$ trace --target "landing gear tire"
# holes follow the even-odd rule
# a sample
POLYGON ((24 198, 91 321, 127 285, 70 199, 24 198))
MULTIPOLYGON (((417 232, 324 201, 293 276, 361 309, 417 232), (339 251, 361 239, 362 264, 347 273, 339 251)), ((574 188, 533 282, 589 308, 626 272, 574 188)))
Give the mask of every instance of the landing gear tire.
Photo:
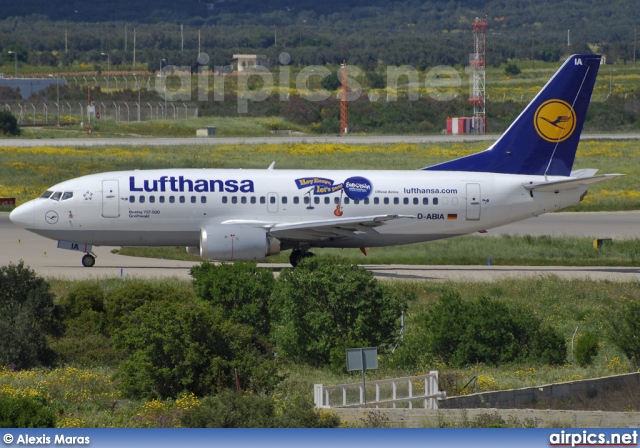
POLYGON ((290 259, 290 264, 295 268, 302 259, 303 259, 304 255, 303 251, 298 249, 293 249, 290 255, 289 261, 290 259))
POLYGON ((82 265, 85 267, 93 267, 95 264, 95 257, 89 254, 85 254, 82 258, 82 265))
POLYGON ((299 249, 294 249, 291 253, 290 257, 290 261, 291 265, 295 268, 300 262, 302 259, 312 257, 316 255, 313 252, 303 251, 299 249))

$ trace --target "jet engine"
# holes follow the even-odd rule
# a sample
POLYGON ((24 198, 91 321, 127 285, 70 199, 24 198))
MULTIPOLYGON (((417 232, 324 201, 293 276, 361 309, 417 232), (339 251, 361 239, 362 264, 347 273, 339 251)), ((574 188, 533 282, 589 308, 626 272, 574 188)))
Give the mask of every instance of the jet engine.
POLYGON ((265 229, 239 225, 226 225, 212 224, 201 227, 200 236, 200 256, 204 259, 224 261, 263 261, 266 256, 278 254, 280 250, 280 240, 270 237, 265 229))

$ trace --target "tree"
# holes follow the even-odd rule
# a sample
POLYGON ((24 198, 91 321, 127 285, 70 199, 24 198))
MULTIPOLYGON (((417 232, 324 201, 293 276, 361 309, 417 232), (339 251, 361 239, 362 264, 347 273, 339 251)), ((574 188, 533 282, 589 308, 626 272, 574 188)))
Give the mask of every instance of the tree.
POLYGON ((0 134, 17 136, 21 132, 16 119, 11 112, 5 111, 0 111, 0 134))
POLYGON ((617 311, 613 315, 609 322, 610 332, 610 338, 615 345, 628 357, 631 362, 634 372, 640 363, 640 300, 633 299, 624 302, 617 311))
POLYGON ((499 301, 484 297, 464 302, 456 291, 449 290, 444 292, 435 305, 428 311, 417 315, 408 326, 410 330, 403 341, 403 346, 398 351, 397 357, 409 368, 410 362, 430 358, 438 359, 457 367, 472 364, 482 363, 496 365, 528 359, 548 364, 562 364, 566 358, 565 341, 554 329, 541 326, 541 321, 523 309, 511 308, 499 301))
POLYGON ((60 336, 62 328, 60 322, 60 309, 53 304, 54 295, 50 290, 50 285, 42 278, 37 276, 35 272, 20 261, 17 265, 13 264, 0 267, 0 336, 0 365, 9 365, 19 369, 25 369, 40 365, 49 365, 55 360, 55 354, 47 347, 47 335, 60 336))
POLYGON ((340 76, 342 71, 338 70, 337 73, 331 73, 330 75, 326 76, 322 79, 321 84, 322 88, 331 92, 336 90, 341 87, 342 83, 340 76))
POLYGON ((283 271, 277 280, 270 307, 272 319, 272 335, 279 352, 295 361, 320 366, 330 363, 336 369, 344 370, 346 348, 386 345, 392 343, 398 333, 398 320, 404 305, 402 300, 392 295, 389 290, 377 281, 370 272, 343 259, 332 257, 307 257, 293 270, 283 271))
POLYGON ((593 332, 586 332, 577 339, 574 352, 576 360, 580 366, 585 367, 589 365, 593 362, 593 358, 597 355, 599 350, 598 343, 598 337, 593 332))
POLYGON ((269 269, 258 269, 256 262, 243 262, 215 264, 209 262, 205 262, 200 265, 193 267, 190 272, 197 295, 215 306, 220 306, 224 316, 237 322, 253 326, 262 334, 266 335, 269 333, 270 323, 268 303, 275 281, 273 274, 269 269))
POLYGON ((275 363, 267 356, 269 347, 258 338, 253 328, 224 319, 220 310, 201 300, 187 302, 149 301, 126 316, 115 336, 117 346, 126 350, 129 356, 120 366, 119 374, 122 391, 128 396, 151 398, 175 397, 184 391, 204 396, 226 388, 236 386, 236 374, 241 387, 259 392, 268 391, 278 379, 275 369, 275 363))
POLYGON ((505 70, 505 74, 509 76, 515 76, 520 74, 521 72, 520 68, 515 64, 514 63, 510 63, 506 65, 505 70))

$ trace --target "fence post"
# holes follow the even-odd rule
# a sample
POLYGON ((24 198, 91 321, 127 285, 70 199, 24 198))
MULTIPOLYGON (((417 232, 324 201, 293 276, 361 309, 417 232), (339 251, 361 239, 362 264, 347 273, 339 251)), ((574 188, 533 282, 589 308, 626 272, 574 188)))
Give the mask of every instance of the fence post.
MULTIPOLYGON (((413 398, 412 389, 412 381, 410 378, 408 381, 408 394, 409 398, 413 398)), ((412 402, 413 401, 409 400, 409 409, 412 409, 412 402)))
POLYGON ((321 384, 314 384, 314 402, 315 408, 320 408, 324 407, 323 404, 323 385, 321 384))

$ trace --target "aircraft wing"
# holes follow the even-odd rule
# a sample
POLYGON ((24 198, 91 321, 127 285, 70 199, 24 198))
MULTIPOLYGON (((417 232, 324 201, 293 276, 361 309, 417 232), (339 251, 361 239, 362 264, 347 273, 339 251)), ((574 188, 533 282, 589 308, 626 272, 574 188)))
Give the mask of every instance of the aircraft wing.
POLYGON ((524 188, 528 190, 543 192, 556 192, 576 188, 581 186, 585 186, 618 177, 623 176, 623 174, 603 174, 603 175, 579 177, 572 177, 557 181, 534 183, 524 185, 524 188))
POLYGON ((413 219, 417 217, 413 215, 375 215, 371 216, 348 218, 340 218, 324 220, 309 221, 290 223, 279 223, 272 226, 269 229, 271 235, 279 239, 289 239, 301 241, 317 241, 353 237, 355 233, 377 233, 375 228, 383 225, 389 221, 404 218, 413 219))

